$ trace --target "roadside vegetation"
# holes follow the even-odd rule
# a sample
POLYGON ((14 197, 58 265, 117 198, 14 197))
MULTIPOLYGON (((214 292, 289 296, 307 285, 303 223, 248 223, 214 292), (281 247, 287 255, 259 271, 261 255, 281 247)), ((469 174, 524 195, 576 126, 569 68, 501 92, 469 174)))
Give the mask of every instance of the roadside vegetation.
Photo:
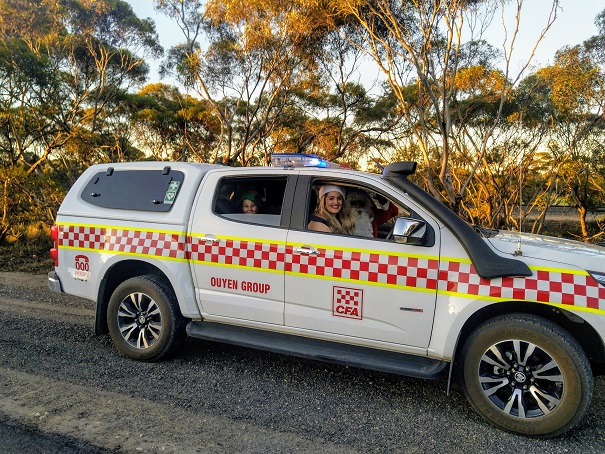
POLYGON ((96 163, 149 159, 223 163, 234 166, 267 165, 272 152, 314 153, 322 157, 372 171, 394 160, 413 160, 419 163, 416 182, 468 221, 485 226, 564 236, 592 242, 603 240, 605 220, 592 214, 605 205, 605 9, 594 19, 599 33, 582 43, 570 43, 553 56, 551 66, 535 66, 531 55, 519 63, 514 46, 522 23, 543 24, 531 45, 538 47, 561 11, 556 0, 544 3, 544 17, 525 17, 522 0, 507 2, 492 0, 373 1, 339 0, 326 2, 259 0, 154 0, 154 8, 171 19, 182 33, 182 44, 163 50, 153 21, 137 17, 123 0, 0 0, 0 269, 10 269, 48 252, 48 230, 65 193, 85 168, 96 163), (502 16, 502 2, 513 15, 501 29, 501 42, 488 44, 483 35, 487 24, 497 25, 502 16), (560 205, 574 206, 574 217, 562 225, 548 219, 549 208, 560 205), (150 62, 161 62, 161 72, 177 84, 147 83, 150 62), (382 75, 374 81, 366 79, 374 70, 382 75))

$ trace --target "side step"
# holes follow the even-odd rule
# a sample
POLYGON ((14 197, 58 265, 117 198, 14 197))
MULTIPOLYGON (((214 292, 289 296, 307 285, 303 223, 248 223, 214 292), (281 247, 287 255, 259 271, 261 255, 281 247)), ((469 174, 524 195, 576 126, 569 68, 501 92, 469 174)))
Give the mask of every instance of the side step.
POLYGON ((356 346, 261 330, 223 324, 210 322, 190 322, 187 326, 187 332, 191 337, 258 349, 316 360, 409 376, 428 379, 438 378, 447 367, 449 363, 429 358, 356 346))

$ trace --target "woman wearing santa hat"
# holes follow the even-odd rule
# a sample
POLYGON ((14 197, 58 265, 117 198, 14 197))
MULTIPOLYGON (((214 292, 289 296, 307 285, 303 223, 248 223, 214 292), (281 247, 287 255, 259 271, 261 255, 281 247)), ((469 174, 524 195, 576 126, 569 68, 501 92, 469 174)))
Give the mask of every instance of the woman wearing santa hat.
POLYGON ((352 234, 354 230, 354 225, 349 208, 344 203, 346 192, 341 186, 330 184, 321 186, 318 194, 319 198, 317 207, 314 213, 310 217, 310 222, 307 229, 312 230, 345 234, 352 234))

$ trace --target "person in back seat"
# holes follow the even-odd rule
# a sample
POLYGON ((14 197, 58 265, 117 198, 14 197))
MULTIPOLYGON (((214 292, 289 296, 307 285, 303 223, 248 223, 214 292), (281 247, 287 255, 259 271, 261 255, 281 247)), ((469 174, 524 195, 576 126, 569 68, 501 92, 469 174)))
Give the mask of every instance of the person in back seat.
POLYGON ((261 201, 259 196, 254 192, 250 191, 243 195, 241 199, 241 209, 243 213, 250 214, 256 214, 260 211, 261 205, 261 201))

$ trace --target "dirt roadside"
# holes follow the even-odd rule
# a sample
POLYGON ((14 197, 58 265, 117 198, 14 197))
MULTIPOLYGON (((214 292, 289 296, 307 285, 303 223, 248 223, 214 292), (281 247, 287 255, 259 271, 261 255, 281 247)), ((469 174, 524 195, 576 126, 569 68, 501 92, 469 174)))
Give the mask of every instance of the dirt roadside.
MULTIPOLYGON (((315 452, 318 444, 292 434, 267 430, 258 426, 209 415, 193 418, 190 412, 156 403, 146 399, 126 397, 118 392, 114 393, 47 379, 42 382, 37 376, 0 367, 0 412, 6 414, 28 426, 34 426, 44 432, 57 434, 86 442, 104 449, 129 452, 189 452, 212 453, 255 451, 256 440, 263 440, 262 444, 297 447, 297 452, 315 452)), ((320 442, 322 452, 352 452, 324 442, 320 442)))
MULTIPOLYGON (((46 434, 60 435, 61 439, 76 440, 86 445, 82 452, 93 452, 98 448, 99 452, 169 452, 190 453, 259 452, 269 445, 284 453, 287 447, 295 447, 297 452, 352 452, 323 440, 311 439, 215 415, 189 411, 154 395, 152 382, 165 379, 154 374, 153 366, 146 367, 149 386, 141 383, 139 396, 126 392, 121 383, 129 377, 129 369, 133 363, 118 356, 108 358, 107 364, 113 373, 108 380, 115 380, 115 386, 91 387, 91 377, 80 372, 92 359, 65 361, 59 356, 77 356, 70 352, 72 348, 86 348, 87 339, 80 339, 65 330, 92 332, 93 303, 74 297, 53 294, 47 289, 46 274, 0 272, 0 324, 13 327, 14 337, 5 334, 0 340, 0 413, 24 426, 46 434), (27 364, 49 352, 30 353, 26 334, 21 331, 20 326, 28 326, 31 333, 35 333, 44 327, 51 333, 65 333, 74 345, 65 345, 62 339, 49 339, 46 343, 56 342, 66 347, 60 350, 49 350, 55 356, 39 360, 48 364, 62 362, 61 375, 54 379, 45 364, 31 365, 17 369, 14 364, 27 364)), ((2 452, 21 452, 13 449, 3 440, 2 452)), ((103 373, 103 367, 97 364, 93 369, 99 374, 103 373)), ((142 377, 132 374, 132 380, 140 382, 142 377)), ((167 375, 166 381, 174 380, 167 375)))
POLYGON ((513 452, 602 452, 602 435, 605 431, 605 377, 596 378, 592 407, 583 424, 566 436, 551 440, 530 439, 503 432, 487 425, 472 411, 458 386, 447 397, 445 380, 428 381, 329 364, 190 339, 181 353, 172 359, 152 364, 132 361, 119 355, 107 336, 93 335, 94 302, 49 292, 45 274, 0 272, 0 451, 4 453, 148 453, 266 453, 447 452, 451 454, 474 452, 508 453, 513 452), (21 433, 29 446, 17 441, 11 431, 21 433), (43 449, 36 444, 44 440, 43 449))

